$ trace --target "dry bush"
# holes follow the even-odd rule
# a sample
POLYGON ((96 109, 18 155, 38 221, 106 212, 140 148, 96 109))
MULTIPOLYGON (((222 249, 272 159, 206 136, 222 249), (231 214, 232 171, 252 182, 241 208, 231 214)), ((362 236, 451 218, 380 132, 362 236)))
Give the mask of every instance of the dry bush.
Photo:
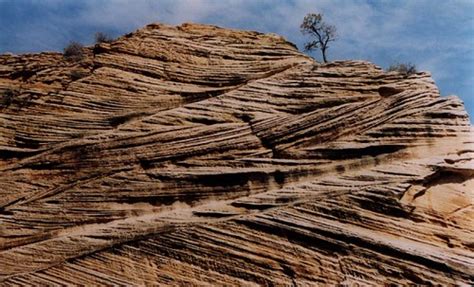
POLYGON ((95 40, 96 44, 104 43, 108 43, 113 41, 113 40, 110 36, 105 33, 101 32, 97 32, 95 35, 95 40))
POLYGON ((390 72, 394 72, 394 71, 407 76, 418 73, 415 65, 411 63, 399 63, 390 65, 387 71, 390 72))
POLYGON ((12 104, 18 95, 19 93, 19 91, 12 89, 8 89, 4 91, 0 95, 0 107, 7 107, 12 104))
POLYGON ((78 42, 72 41, 64 49, 63 56, 68 60, 75 61, 79 61, 83 59, 85 57, 84 52, 84 46, 78 42))
POLYGON ((78 80, 85 77, 89 75, 90 74, 86 71, 79 69, 75 69, 70 72, 70 76, 73 81, 78 80))

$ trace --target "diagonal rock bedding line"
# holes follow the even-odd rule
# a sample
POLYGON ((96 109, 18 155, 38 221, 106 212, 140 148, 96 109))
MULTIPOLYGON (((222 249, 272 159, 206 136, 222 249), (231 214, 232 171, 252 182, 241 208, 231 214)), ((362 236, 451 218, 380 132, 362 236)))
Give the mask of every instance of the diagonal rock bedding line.
MULTIPOLYGON (((180 228, 186 225, 209 224, 240 218, 238 222, 251 222, 248 224, 258 224, 263 219, 281 222, 289 215, 285 210, 292 207, 305 212, 290 223, 297 228, 307 229, 309 220, 318 220, 318 234, 330 233, 332 228, 339 230, 333 236, 344 236, 349 243, 356 244, 360 240, 376 246, 383 245, 387 248, 412 256, 416 255, 423 264, 433 264, 440 261, 444 263, 438 267, 441 271, 469 272, 469 265, 474 261, 474 253, 455 252, 445 257, 446 250, 435 251, 430 245, 440 245, 445 246, 444 241, 440 244, 432 240, 429 244, 416 238, 419 234, 414 234, 415 238, 401 236, 384 231, 367 228, 368 219, 378 221, 374 217, 363 220, 359 218, 368 214, 360 213, 358 221, 366 222, 362 227, 344 217, 330 218, 334 210, 321 213, 312 211, 303 207, 308 204, 314 204, 314 199, 329 200, 343 196, 354 196, 372 188, 376 190, 381 199, 385 198, 379 189, 383 183, 372 180, 372 186, 367 186, 363 179, 358 192, 354 192, 352 185, 344 187, 342 175, 338 177, 328 176, 315 181, 311 181, 284 189, 242 198, 235 201, 219 201, 190 208, 185 205, 160 212, 151 212, 138 216, 134 216, 104 224, 92 224, 65 229, 46 239, 0 252, 0 257, 4 263, 3 276, 9 276, 41 270, 59 264, 68 259, 74 258, 123 243, 136 240, 145 236, 154 236, 180 228), (344 189, 323 192, 315 186, 321 185, 326 181, 332 181, 332 185, 338 185, 344 189), (42 254, 39 250, 49 249, 48 254, 42 254), (259 211, 269 214, 263 218, 259 211), (24 262, 29 264, 18 264, 19 259, 24 262), (315 191, 308 192, 308 187, 315 191), (427 248, 431 251, 422 251, 427 248)), ((432 178, 433 172, 426 163, 406 162, 406 170, 412 165, 425 169, 425 174, 394 174, 390 176, 384 175, 383 171, 394 167, 383 165, 372 171, 380 178, 386 180, 385 187, 395 184, 402 185, 400 192, 406 191, 408 186, 421 180, 432 178)), ((356 183, 371 170, 365 170, 343 176, 351 176, 351 181, 345 178, 346 182, 356 183)), ((391 214, 397 217, 397 213, 412 213, 408 206, 391 206, 395 214, 385 212, 389 220, 391 214)), ((397 198, 395 193, 385 195, 386 199, 397 198)), ((452 170, 459 170, 463 168, 447 165, 452 170)), ((474 174, 473 161, 469 166, 474 174)), ((359 196, 355 200, 361 200, 365 196, 359 196)), ((433 161, 433 166, 441 163, 433 161)), ((361 212, 353 208, 352 212, 361 212)), ((406 215, 408 220, 413 215, 406 215)), ((407 224, 402 221, 398 225, 407 224)), ((272 225, 270 222, 263 225, 272 225)), ((457 240, 465 240, 461 237, 457 240)))
POLYGON ((365 61, 338 61, 322 65, 296 50, 295 46, 277 35, 225 29, 209 25, 185 24, 176 27, 153 23, 137 31, 84 50, 84 58, 77 62, 66 60, 58 53, 0 55, 0 93, 14 96, 0 100, 0 283, 7 285, 198 285, 431 284, 473 284, 474 134, 462 102, 455 96, 442 97, 428 72, 407 75, 385 71, 365 61))

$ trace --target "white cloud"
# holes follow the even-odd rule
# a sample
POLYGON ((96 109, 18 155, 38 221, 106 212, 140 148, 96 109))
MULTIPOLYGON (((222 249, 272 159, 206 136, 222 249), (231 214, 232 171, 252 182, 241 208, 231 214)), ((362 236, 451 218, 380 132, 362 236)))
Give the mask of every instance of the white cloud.
MULTIPOLYGON (((162 0, 158 1, 148 0, 111 0, 105 1, 85 0, 77 4, 82 6, 75 16, 65 15, 44 15, 49 19, 58 18, 55 23, 62 23, 61 27, 79 27, 85 23, 89 25, 119 31, 131 31, 149 23, 158 21, 173 24, 179 24, 183 22, 200 22, 235 28, 242 28, 277 33, 287 37, 292 41, 300 44, 305 40, 299 31, 299 24, 306 13, 314 11, 324 13, 327 22, 334 24, 338 28, 339 41, 335 43, 330 52, 339 58, 364 57, 373 57, 374 51, 387 50, 398 51, 394 58, 412 53, 437 50, 441 53, 448 49, 458 48, 472 50, 473 41, 461 44, 448 39, 453 35, 439 35, 442 31, 436 30, 430 31, 430 24, 445 30, 460 28, 472 30, 474 23, 473 17, 466 17, 466 10, 474 11, 474 4, 470 0, 462 1, 366 1, 322 0, 318 1, 306 0, 280 1, 258 0, 162 0)), ((65 3, 59 0, 36 0, 36 3, 53 8, 65 3)), ((45 27, 31 27, 36 31, 45 27)), ((40 30, 36 34, 42 35, 40 30)))

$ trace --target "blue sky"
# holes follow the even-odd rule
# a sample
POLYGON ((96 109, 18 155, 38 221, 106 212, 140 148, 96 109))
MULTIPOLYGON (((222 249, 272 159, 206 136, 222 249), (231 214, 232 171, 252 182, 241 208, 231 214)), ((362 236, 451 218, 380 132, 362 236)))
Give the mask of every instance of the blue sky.
MULTIPOLYGON (((299 26, 305 14, 309 12, 323 13, 326 21, 338 28, 338 40, 328 49, 329 60, 356 59, 368 60, 384 68, 395 62, 410 62, 416 64, 419 70, 426 70, 431 72, 443 95, 457 94, 464 101, 473 123, 474 113, 474 0, 199 0, 16 0, 0 0, 0 53, 8 52, 19 53, 45 51, 60 51, 69 41, 74 40, 91 45, 95 31, 102 31, 114 36, 130 32, 152 22, 175 24, 186 22, 195 22, 213 24, 225 27, 246 29, 281 34, 301 48, 306 38, 299 32, 299 26)), ((314 53, 315 58, 320 59, 320 54, 314 53)))

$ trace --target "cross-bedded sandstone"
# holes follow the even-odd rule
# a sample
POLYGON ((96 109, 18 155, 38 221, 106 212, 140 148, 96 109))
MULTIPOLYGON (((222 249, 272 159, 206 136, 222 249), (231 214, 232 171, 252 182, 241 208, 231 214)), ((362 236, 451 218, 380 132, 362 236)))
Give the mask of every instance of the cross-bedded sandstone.
POLYGON ((15 91, 0 107, 0 281, 6 285, 82 284, 87 285, 200 284, 237 285, 387 284, 472 284, 474 259, 474 135, 461 101, 455 96, 441 97, 430 75, 424 72, 408 76, 385 71, 364 61, 339 61, 321 65, 298 51, 294 45, 275 35, 224 29, 208 25, 186 24, 177 27, 153 24, 113 41, 86 48, 84 60, 70 62, 57 53, 0 56, 0 91, 15 91))

